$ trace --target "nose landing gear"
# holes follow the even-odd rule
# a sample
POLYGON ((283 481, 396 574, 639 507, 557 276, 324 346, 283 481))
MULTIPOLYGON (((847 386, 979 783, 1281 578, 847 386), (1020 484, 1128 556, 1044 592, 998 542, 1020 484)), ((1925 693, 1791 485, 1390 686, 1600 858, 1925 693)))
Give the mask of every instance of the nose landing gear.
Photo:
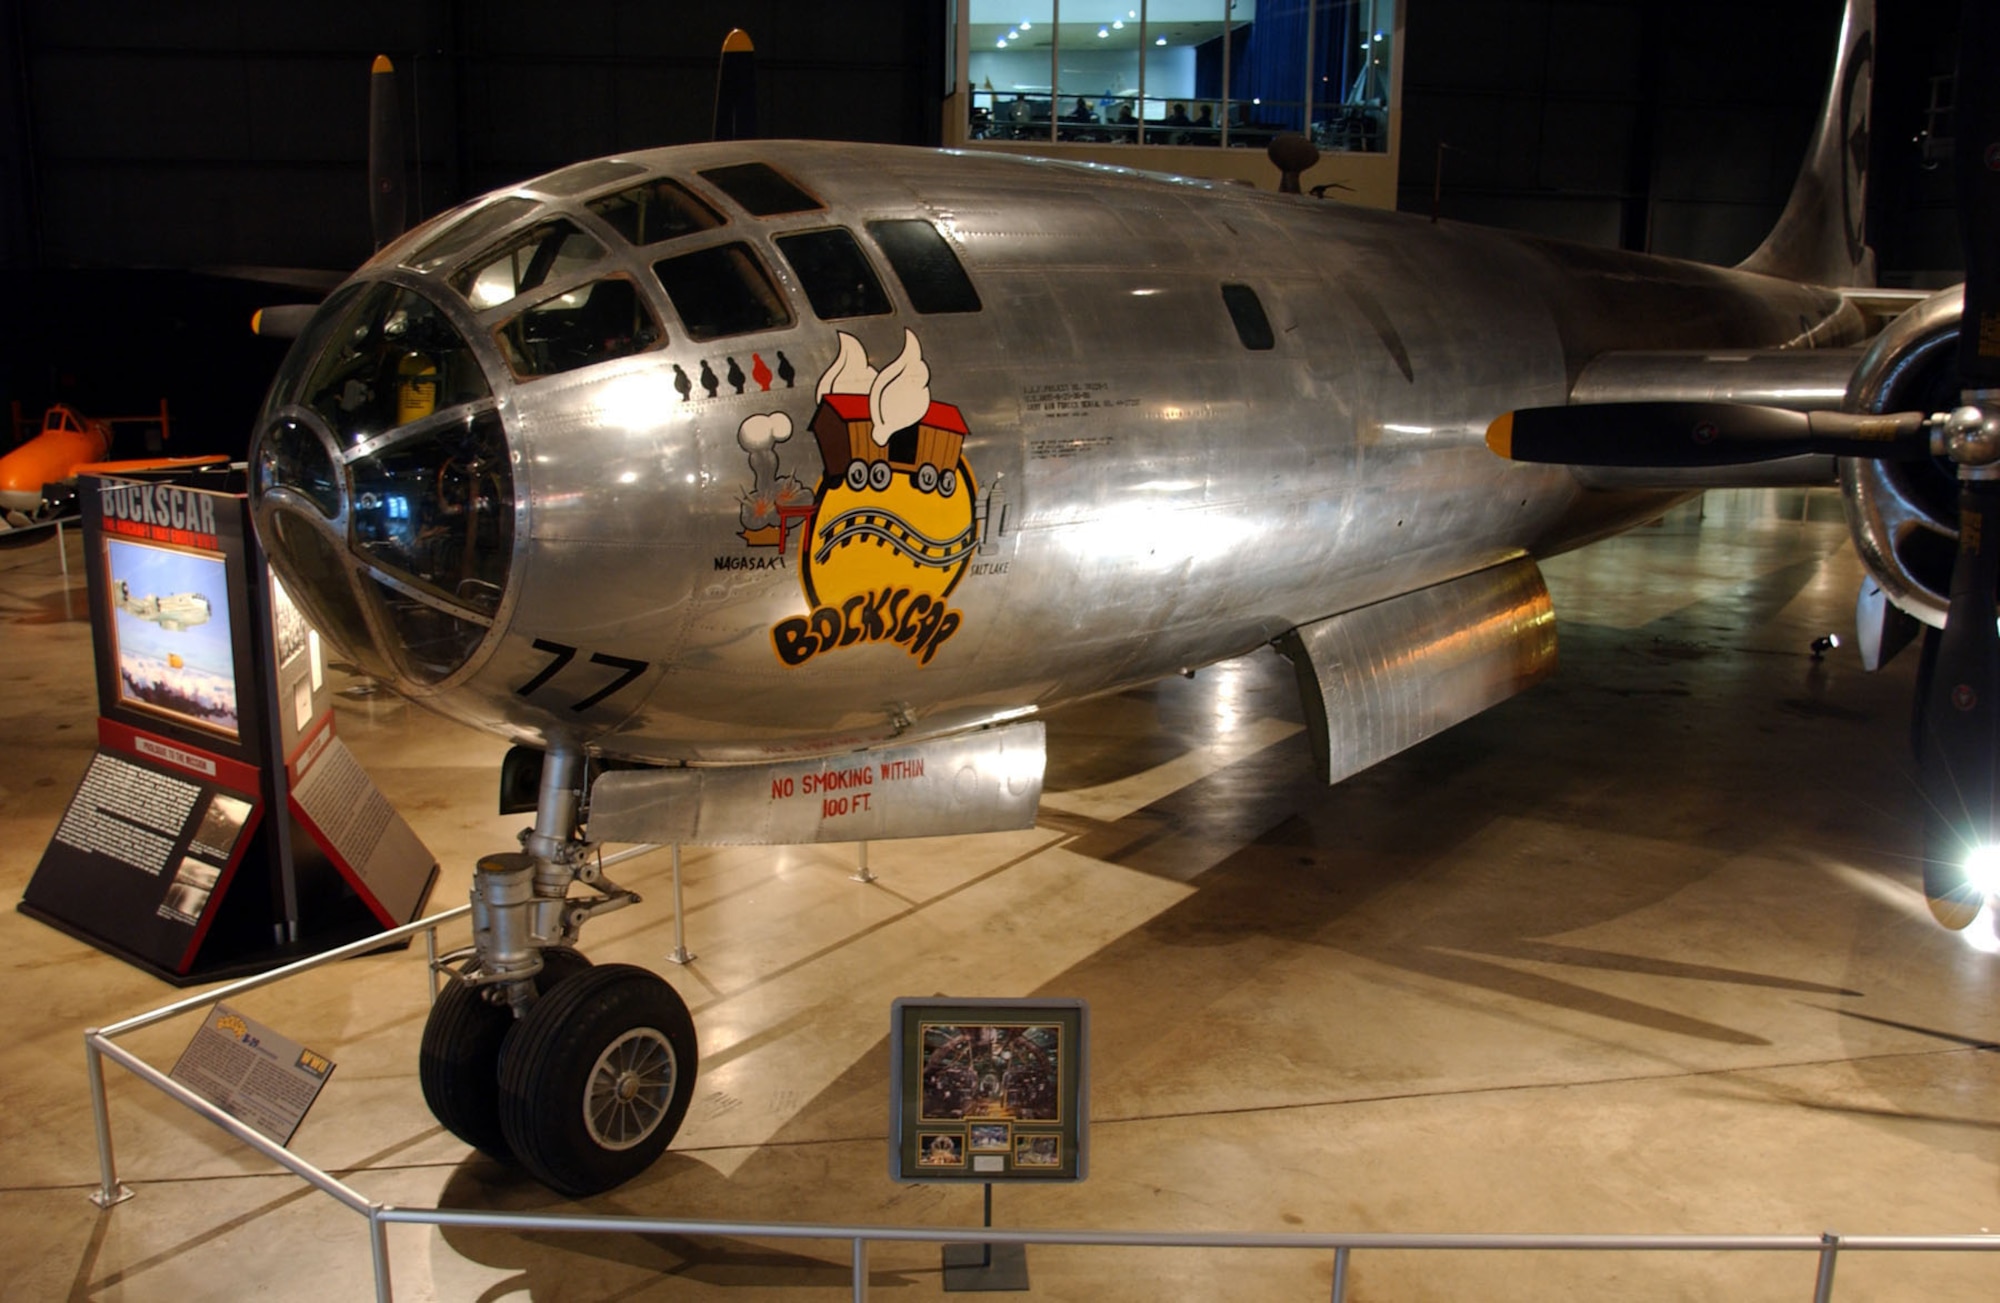
POLYGON ((694 1090, 698 1055, 693 1021, 685 1005, 664 979, 626 963, 594 966, 573 948, 583 923, 594 915, 638 902, 638 896, 605 880, 588 845, 576 837, 578 755, 554 749, 544 759, 535 827, 523 836, 525 853, 489 855, 475 869, 473 890, 474 946, 444 959, 451 977, 431 1009, 420 1050, 419 1075, 426 1102, 446 1129, 484 1153, 516 1162, 544 1184, 570 1197, 586 1197, 613 1188, 643 1171, 663 1152, 683 1121, 694 1090), (579 881, 595 895, 570 898, 570 887, 579 881))

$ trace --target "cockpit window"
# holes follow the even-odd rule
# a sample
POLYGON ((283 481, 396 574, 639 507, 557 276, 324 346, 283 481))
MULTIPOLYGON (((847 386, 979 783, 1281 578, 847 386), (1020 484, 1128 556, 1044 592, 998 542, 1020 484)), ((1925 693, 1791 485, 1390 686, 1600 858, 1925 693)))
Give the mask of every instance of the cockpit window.
POLYGON ((981 310, 981 301, 948 242, 927 219, 893 219, 868 222, 867 229, 887 257, 918 313, 975 312, 981 310))
POLYGON ((491 409, 460 422, 452 422, 350 462, 352 546, 363 559, 465 607, 490 616, 496 609, 503 592, 513 546, 513 479, 500 415, 491 409))
POLYGON ((436 271, 467 250, 537 207, 536 201, 518 196, 499 200, 477 209, 447 227, 415 250, 405 261, 405 265, 422 272, 436 271))
POLYGON ((320 414, 341 442, 352 447, 380 433, 490 394, 486 379, 464 339, 436 306, 416 292, 388 283, 376 283, 362 293, 332 332, 308 379, 302 401, 320 414))
POLYGON ((776 243, 793 269, 817 316, 825 320, 885 314, 892 308, 875 273, 852 234, 843 227, 777 237, 776 243))
POLYGON ((516 236, 498 249, 480 257, 453 276, 451 282, 478 311, 492 307, 540 287, 553 277, 565 276, 604 256, 604 246, 567 220, 559 219, 539 224, 516 236))
POLYGON ((698 174, 734 200, 753 216, 765 217, 819 209, 822 204, 781 173, 760 161, 703 170, 698 174))
POLYGON ((599 159, 572 165, 526 182, 525 187, 542 193, 564 197, 576 195, 631 176, 642 174, 646 169, 641 164, 609 159, 599 159))
POLYGON ((555 374, 647 350, 662 339, 660 327, 633 282, 622 277, 613 277, 584 285, 537 303, 503 325, 497 335, 512 370, 523 379, 555 374))
POLYGON ((640 186, 602 197, 589 203, 589 209, 609 224, 634 246, 644 246, 723 225, 724 219, 680 184, 670 179, 659 178, 640 186))
POLYGON ((654 263, 654 269, 692 339, 702 340, 789 325, 792 315, 760 262, 747 245, 739 242, 715 246, 654 263))

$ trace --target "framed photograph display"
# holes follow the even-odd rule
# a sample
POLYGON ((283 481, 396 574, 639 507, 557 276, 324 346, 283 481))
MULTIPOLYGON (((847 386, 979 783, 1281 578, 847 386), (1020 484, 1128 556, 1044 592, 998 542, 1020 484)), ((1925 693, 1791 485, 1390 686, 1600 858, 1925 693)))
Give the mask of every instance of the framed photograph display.
POLYGON ((1088 1009, 1082 1000, 919 999, 905 997, 892 1003, 890 1175, 900 1181, 1081 1180, 1086 1174, 1088 1009))
POLYGON ((201 732, 215 734, 233 743, 240 735, 236 672, 236 633, 233 626, 227 565, 223 554, 109 536, 103 542, 110 603, 111 654, 115 665, 118 704, 201 732))

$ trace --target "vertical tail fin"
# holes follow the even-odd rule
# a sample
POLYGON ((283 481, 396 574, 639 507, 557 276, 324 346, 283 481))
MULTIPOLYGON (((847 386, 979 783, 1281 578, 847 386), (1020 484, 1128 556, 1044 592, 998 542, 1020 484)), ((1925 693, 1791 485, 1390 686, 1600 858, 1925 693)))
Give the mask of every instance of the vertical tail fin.
POLYGON ((1874 254, 1866 243, 1866 190, 1872 76, 1874 63, 1874 0, 1847 0, 1829 92, 1820 121, 1785 210, 1763 244, 1739 266, 1745 270, 1827 285, 1872 286, 1875 282, 1874 254))

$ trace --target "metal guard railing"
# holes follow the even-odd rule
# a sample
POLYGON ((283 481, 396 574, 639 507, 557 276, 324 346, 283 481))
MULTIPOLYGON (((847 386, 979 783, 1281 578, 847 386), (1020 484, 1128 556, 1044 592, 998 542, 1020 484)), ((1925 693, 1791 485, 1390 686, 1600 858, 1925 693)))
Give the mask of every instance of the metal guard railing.
POLYGON ((89 1196, 104 1209, 132 1196, 117 1180, 102 1067, 106 1057, 367 1219, 376 1297, 382 1303, 393 1300, 386 1231, 389 1225, 428 1225, 542 1232, 754 1237, 767 1239, 847 1241, 855 1303, 868 1298, 868 1245, 877 1242, 1166 1248, 1273 1249, 1334 1253, 1331 1303, 1345 1303, 1352 1255, 1356 1250, 1437 1251, 1734 1251, 1815 1253, 1818 1257, 1813 1303, 1831 1300, 1837 1254, 1864 1251, 1919 1252, 2000 1251, 2000 1235, 1916 1236, 1763 1235, 1645 1235, 1306 1233, 1268 1234, 764 1223, 654 1218, 628 1215, 530 1214, 405 1207, 375 1201, 338 1178, 263 1136, 123 1048, 112 1038, 292 975, 423 933, 427 942, 426 984, 435 993, 436 929, 471 912, 465 905, 84 1034, 100 1163, 100 1188, 89 1196))

